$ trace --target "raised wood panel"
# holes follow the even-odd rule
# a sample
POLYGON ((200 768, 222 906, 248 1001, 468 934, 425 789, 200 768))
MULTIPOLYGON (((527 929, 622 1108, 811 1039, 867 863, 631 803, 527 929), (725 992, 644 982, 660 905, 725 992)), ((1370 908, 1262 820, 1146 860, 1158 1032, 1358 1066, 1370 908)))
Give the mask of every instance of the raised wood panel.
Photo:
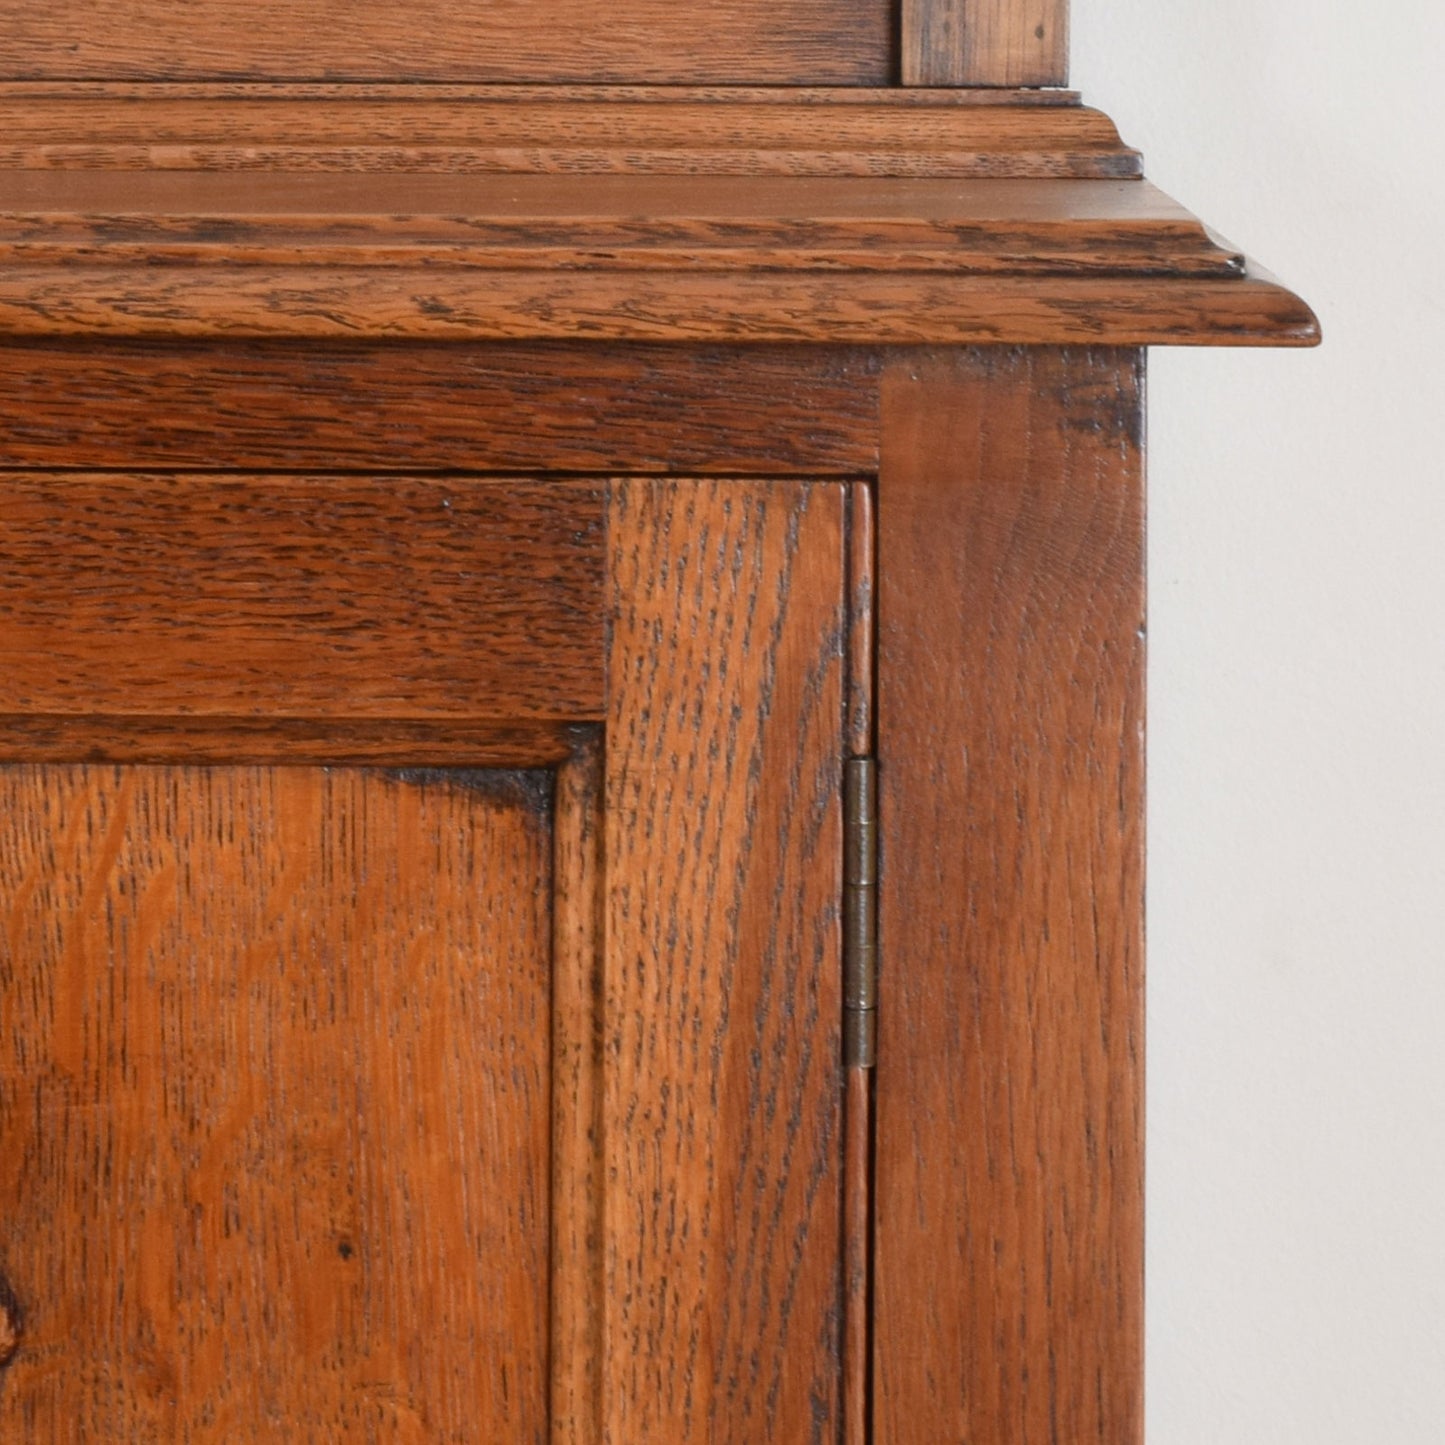
POLYGON ((827 0, 718 0, 700 14, 661 0, 617 0, 603 9, 585 0, 554 0, 544 8, 528 0, 413 0, 404 7, 370 0, 195 0, 180 7, 166 0, 50 0, 7 0, 0 8, 4 74, 12 78, 537 81, 692 83, 877 84, 889 80, 891 11, 885 0, 859 0, 844 7, 827 0))
POLYGON ((562 343, 527 346, 371 346, 103 344, 95 340, 0 347, 0 466, 207 468, 223 457, 230 466, 292 470, 323 468, 610 471, 759 472, 770 475, 874 472, 877 464, 876 361, 867 352, 790 348, 593 347, 583 353, 562 343))
POLYGON ((605 1064, 606 1251, 604 1423, 609 1440, 729 1445, 837 1440, 840 1427, 841 1184, 840 927, 846 488, 840 484, 632 481, 614 486, 607 758, 605 1064))
POLYGON ((1069 0, 901 0, 901 73, 905 86, 1061 86, 1067 84, 1069 52, 1069 0))
POLYGON ((23 1329, 0 1391, 0 1438, 22 1442, 270 1442, 275 1441, 544 1442, 548 1431, 550 781, 544 773, 409 773, 312 769, 11 766, 0 771, 0 1266, 23 1329))
POLYGON ((900 358, 884 377, 883 457, 879 483, 879 698, 882 998, 877 1086, 875 1399, 877 1444, 1129 1445, 1142 1437, 1142 810, 1143 630, 1142 368, 1137 352, 996 350, 900 358))
POLYGON ((0 478, 0 713, 419 718, 598 718, 603 702, 603 491, 586 482, 487 484, 458 479, 95 475, 28 474, 0 478))

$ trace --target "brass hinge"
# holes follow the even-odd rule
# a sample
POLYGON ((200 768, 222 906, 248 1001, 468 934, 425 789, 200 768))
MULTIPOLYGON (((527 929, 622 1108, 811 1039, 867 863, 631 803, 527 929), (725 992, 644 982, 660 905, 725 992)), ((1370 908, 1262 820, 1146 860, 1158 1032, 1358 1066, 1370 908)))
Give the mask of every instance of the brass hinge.
POLYGON ((845 765, 844 822, 844 910, 843 933, 844 967, 844 1067, 873 1068, 875 1061, 878 964, 877 921, 878 842, 876 764, 873 758, 852 758, 845 765))

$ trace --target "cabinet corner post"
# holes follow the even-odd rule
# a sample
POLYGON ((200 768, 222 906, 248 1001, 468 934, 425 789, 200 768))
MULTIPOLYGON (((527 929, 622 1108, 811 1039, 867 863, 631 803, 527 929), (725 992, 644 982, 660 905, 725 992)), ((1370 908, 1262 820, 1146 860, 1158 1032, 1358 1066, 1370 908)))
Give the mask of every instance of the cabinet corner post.
POLYGON ((883 377, 879 533, 880 952, 884 962, 876 1076, 875 1445, 966 1439, 1140 1440, 1142 1413, 1142 863, 1143 582, 1142 355, 1139 351, 991 348, 899 356, 883 377))

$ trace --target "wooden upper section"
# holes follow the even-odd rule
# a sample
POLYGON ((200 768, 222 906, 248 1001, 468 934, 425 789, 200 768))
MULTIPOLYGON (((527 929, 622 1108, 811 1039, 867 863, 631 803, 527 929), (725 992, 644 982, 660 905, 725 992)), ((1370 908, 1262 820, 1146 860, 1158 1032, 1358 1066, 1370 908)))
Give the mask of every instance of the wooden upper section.
POLYGON ((0 86, 0 334, 858 343, 862 344, 1260 342, 1308 345, 1318 331, 1311 313, 1141 178, 1140 161, 1106 118, 1065 92, 892 89, 772 89, 13 83, 0 86))
POLYGON ((883 84, 893 78, 894 0, 714 0, 694 10, 676 0, 423 0, 44 0, 4 0, 0 5, 0 75, 27 79, 516 82, 883 84))

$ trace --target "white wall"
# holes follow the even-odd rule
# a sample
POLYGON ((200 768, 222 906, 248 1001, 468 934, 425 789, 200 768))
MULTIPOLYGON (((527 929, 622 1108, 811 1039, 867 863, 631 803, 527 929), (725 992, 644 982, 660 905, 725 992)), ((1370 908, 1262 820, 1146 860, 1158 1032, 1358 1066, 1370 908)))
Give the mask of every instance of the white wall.
POLYGON ((1074 0, 1074 83, 1144 151, 1150 177, 1300 291, 1320 312, 1327 341, 1318 353, 1157 351, 1151 357, 1150 999, 1148 1417, 1152 1445, 1435 1445, 1445 1443, 1445 363, 1445 9, 1435 0, 1074 0))

